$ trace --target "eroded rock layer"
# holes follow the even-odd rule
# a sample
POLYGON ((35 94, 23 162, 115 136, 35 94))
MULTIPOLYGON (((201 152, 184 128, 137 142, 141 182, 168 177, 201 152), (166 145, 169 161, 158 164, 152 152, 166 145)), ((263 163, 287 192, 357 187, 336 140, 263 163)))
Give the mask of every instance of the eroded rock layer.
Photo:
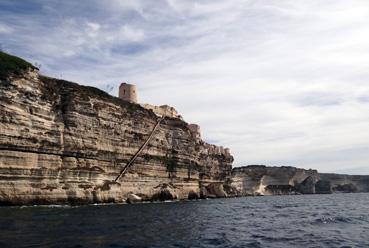
POLYGON ((369 176, 356 176, 336 174, 331 174, 319 173, 315 170, 308 170, 292 167, 270 167, 262 165, 252 165, 248 166, 232 168, 232 180, 230 184, 236 195, 242 196, 251 195, 270 195, 293 194, 324 194, 338 192, 369 192, 369 176))
POLYGON ((302 183, 309 176, 317 178, 318 172, 315 170, 306 170, 293 167, 269 167, 262 165, 249 165, 251 166, 239 167, 234 168, 232 172, 232 184, 238 191, 240 195, 265 195, 286 194, 294 192, 294 187, 302 183))
POLYGON ((0 201, 4 204, 65 203, 124 202, 132 192, 145 200, 155 196, 169 194, 174 198, 185 199, 188 195, 201 194, 200 189, 212 183, 223 183, 230 178, 233 158, 229 153, 222 153, 211 145, 205 143, 190 131, 187 123, 180 119, 168 117, 163 120, 147 146, 124 176, 114 182, 120 171, 146 140, 159 118, 151 111, 144 108, 137 104, 127 102, 109 95, 97 89, 39 75, 36 71, 30 70, 23 75, 2 80, 0 86, 0 201))

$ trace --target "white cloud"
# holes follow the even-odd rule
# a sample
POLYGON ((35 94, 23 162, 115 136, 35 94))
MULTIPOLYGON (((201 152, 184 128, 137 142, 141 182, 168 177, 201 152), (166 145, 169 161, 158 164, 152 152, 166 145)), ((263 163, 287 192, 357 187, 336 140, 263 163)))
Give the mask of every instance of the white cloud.
POLYGON ((124 41, 132 41, 136 42, 138 41, 142 41, 144 37, 144 32, 141 30, 134 28, 131 27, 127 25, 123 25, 125 26, 121 27, 116 37, 113 37, 113 40, 124 41))
POLYGON ((86 23, 87 27, 87 35, 92 38, 97 36, 100 29, 100 24, 92 22, 88 22, 86 23))
POLYGON ((0 33, 7 34, 7 33, 11 33, 13 31, 12 28, 11 28, 8 26, 0 23, 0 33))
POLYGON ((62 17, 55 17, 55 12, 46 13, 46 17, 37 13, 33 16, 1 15, 0 22, 13 30, 5 40, 4 44, 16 53, 41 62, 45 74, 62 75, 66 78, 105 89, 107 84, 114 85, 127 80, 138 84, 142 101, 158 104, 169 104, 177 107, 187 121, 201 124, 204 138, 230 147, 235 157, 235 166, 262 163, 277 165, 293 165, 325 171, 348 171, 352 168, 369 168, 369 129, 366 125, 369 121, 369 60, 369 4, 366 0, 340 1, 296 1, 292 0, 274 1, 180 1, 174 0, 150 2, 138 1, 93 1, 89 6, 92 12, 75 13, 76 6, 64 5, 58 12, 62 17))

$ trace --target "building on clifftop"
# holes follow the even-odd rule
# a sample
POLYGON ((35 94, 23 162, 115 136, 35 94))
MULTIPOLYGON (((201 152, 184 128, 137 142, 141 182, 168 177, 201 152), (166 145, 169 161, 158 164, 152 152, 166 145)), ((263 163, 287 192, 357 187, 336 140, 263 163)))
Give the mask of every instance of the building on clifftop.
POLYGON ((124 82, 120 85, 119 90, 119 98, 123 99, 123 100, 135 103, 138 103, 138 101, 136 85, 130 84, 124 82))
MULTIPOLYGON (((120 85, 119 90, 119 97, 123 100, 138 104, 142 107, 146 109, 150 110, 159 117, 163 117, 176 118, 184 121, 183 117, 181 116, 175 108, 167 105, 156 106, 151 104, 141 103, 138 102, 136 85, 130 84, 124 82, 120 85)), ((224 148, 221 146, 217 146, 213 145, 205 144, 205 146, 209 155, 223 155, 227 157, 231 156, 229 148, 224 148)), ((200 126, 196 124, 187 124, 188 129, 190 132, 192 137, 199 142, 201 141, 201 135, 200 126)))

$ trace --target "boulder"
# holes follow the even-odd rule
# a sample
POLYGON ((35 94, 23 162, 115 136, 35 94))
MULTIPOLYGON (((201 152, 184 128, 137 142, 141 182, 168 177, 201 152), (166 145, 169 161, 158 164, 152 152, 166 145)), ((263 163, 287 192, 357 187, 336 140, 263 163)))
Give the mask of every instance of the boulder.
POLYGON ((209 194, 205 197, 209 199, 214 199, 219 198, 215 195, 213 194, 209 194))
POLYGON ((139 196, 135 194, 131 193, 129 194, 128 194, 126 202, 130 204, 142 202, 142 198, 139 196))
POLYGON ((143 201, 150 201, 151 200, 151 196, 141 193, 137 193, 136 195, 140 197, 142 200, 143 201))

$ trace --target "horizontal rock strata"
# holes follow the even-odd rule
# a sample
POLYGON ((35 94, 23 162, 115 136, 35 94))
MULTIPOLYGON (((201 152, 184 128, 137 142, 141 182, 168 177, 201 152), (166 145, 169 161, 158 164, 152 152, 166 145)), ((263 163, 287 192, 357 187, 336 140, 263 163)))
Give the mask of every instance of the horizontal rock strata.
POLYGON ((288 167, 284 166, 280 167, 270 167, 262 165, 249 165, 251 166, 237 167, 232 169, 232 178, 230 185, 236 193, 234 194, 239 196, 256 195, 306 194, 315 194, 313 193, 324 194, 338 192, 369 192, 369 176, 356 176, 336 174, 331 174, 319 173, 315 170, 308 170, 292 167, 288 167))
POLYGON ((229 153, 222 153, 212 145, 208 145, 192 133, 187 123, 178 118, 167 117, 163 120, 146 147, 126 173, 116 183, 114 180, 125 165, 145 141, 158 120, 158 116, 137 104, 126 102, 97 89, 39 75, 34 69, 22 74, 0 80, 0 203, 5 204, 38 204, 112 202, 124 202, 130 194, 135 194, 144 199, 170 192, 173 199, 184 199, 195 194, 200 195, 200 189, 212 183, 223 183, 230 178, 233 158, 229 153))
POLYGON ((198 125, 186 123, 173 107, 165 106, 140 105, 117 98, 95 88, 83 86, 70 82, 39 75, 37 69, 22 59, 0 52, 0 204, 71 204, 127 201, 131 203, 152 200, 191 199, 257 195, 304 194, 327 194, 335 192, 369 192, 369 176, 356 176, 319 173, 315 170, 308 170, 291 167, 270 167, 259 165, 232 168, 233 158, 228 148, 208 144, 201 140, 200 129, 198 125), (144 148, 127 170, 124 169, 141 148, 144 148), (163 114, 168 115, 161 120, 163 114))

